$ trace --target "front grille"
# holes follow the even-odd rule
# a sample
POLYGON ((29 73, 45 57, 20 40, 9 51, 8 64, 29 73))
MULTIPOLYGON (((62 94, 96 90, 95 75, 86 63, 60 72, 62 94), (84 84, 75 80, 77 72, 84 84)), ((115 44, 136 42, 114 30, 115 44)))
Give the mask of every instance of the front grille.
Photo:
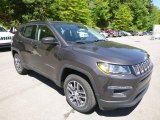
POLYGON ((150 59, 148 59, 143 62, 139 64, 135 65, 132 66, 133 69, 136 75, 140 75, 143 74, 148 71, 152 68, 152 63, 150 59))
POLYGON ((0 37, 0 40, 11 40, 12 38, 12 36, 8 36, 4 37, 0 37))

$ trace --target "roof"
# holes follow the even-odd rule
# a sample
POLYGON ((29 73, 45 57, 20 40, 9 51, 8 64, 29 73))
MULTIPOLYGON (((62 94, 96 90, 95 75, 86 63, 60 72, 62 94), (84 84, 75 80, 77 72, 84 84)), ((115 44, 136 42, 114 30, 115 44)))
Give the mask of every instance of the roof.
POLYGON ((59 23, 59 24, 63 23, 72 24, 80 24, 78 23, 71 22, 61 21, 31 21, 25 24, 34 24, 32 23, 37 24, 35 23, 40 24, 55 24, 59 23))

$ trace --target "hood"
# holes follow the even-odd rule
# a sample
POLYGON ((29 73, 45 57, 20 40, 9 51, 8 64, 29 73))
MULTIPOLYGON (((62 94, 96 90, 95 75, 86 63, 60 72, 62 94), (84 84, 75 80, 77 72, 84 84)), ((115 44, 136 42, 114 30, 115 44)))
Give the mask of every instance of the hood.
POLYGON ((9 32, 0 32, 0 37, 4 37, 13 36, 15 35, 9 32))
POLYGON ((110 63, 125 65, 130 65, 137 64, 141 62, 142 62, 150 56, 144 50, 134 47, 128 45, 122 44, 116 42, 110 41, 99 41, 101 42, 97 42, 88 44, 74 44, 73 46, 73 50, 78 51, 76 52, 81 52, 90 56, 95 57, 98 59, 103 60, 101 61, 106 61, 110 63))

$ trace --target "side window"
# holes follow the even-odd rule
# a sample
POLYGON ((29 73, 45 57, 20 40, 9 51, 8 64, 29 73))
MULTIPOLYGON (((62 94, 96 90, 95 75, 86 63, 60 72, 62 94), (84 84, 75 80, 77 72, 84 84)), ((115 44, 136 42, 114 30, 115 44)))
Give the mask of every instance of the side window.
POLYGON ((35 39, 39 41, 41 41, 42 38, 47 37, 55 37, 52 31, 45 25, 39 25, 36 33, 35 39))
POLYGON ((23 26, 20 30, 21 35, 23 35, 24 29, 24 28, 23 26))
POLYGON ((30 26, 26 26, 23 33, 23 36, 28 38, 35 39, 36 25, 32 25, 30 26))

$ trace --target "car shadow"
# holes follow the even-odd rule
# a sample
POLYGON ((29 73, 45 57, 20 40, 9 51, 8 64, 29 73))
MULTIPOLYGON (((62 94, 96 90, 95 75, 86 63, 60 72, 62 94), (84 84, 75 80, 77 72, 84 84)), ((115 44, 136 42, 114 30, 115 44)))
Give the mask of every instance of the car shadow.
POLYGON ((55 90, 59 93, 64 96, 64 92, 63 89, 58 86, 52 81, 49 79, 33 71, 29 71, 28 75, 31 77, 37 78, 35 79, 38 80, 50 87, 55 90))
POLYGON ((0 48, 0 52, 6 52, 11 51, 11 48, 0 48))
POLYGON ((137 104, 131 107, 125 108, 120 108, 112 110, 101 110, 97 107, 95 110, 96 113, 101 116, 111 117, 115 117, 126 116, 130 114, 138 105, 140 102, 137 103, 137 104))
MULTIPOLYGON (((140 102, 138 102, 135 106, 127 108, 122 108, 111 110, 101 110, 97 107, 93 110, 90 112, 85 114, 91 115, 89 114, 92 114, 94 112, 96 112, 98 115, 108 117, 115 117, 126 116, 130 114, 138 105, 140 102)), ((54 82, 47 78, 33 71, 29 71, 28 75, 31 77, 37 78, 35 79, 45 84, 55 90, 59 93, 64 96, 64 92, 62 88, 58 87, 54 82)))

